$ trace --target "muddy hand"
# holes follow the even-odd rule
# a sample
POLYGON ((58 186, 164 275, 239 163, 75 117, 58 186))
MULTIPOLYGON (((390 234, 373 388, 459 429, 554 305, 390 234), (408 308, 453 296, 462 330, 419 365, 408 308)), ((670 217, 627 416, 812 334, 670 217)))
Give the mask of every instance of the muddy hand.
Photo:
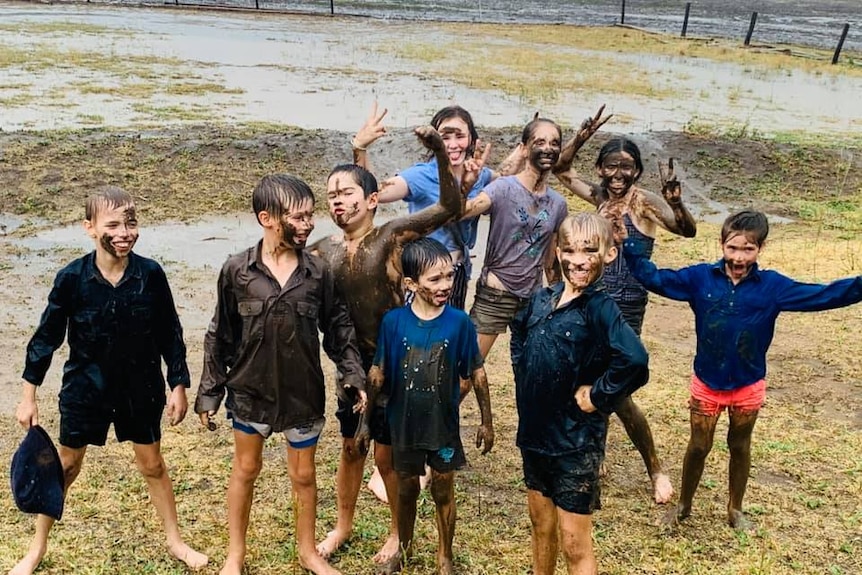
POLYGON ((477 429, 476 444, 477 449, 482 448, 482 454, 484 455, 488 453, 492 450, 495 440, 493 427, 491 426, 480 425, 478 429, 477 429))
POLYGON ((469 194, 476 182, 482 170, 485 166, 491 153, 491 144, 483 145, 482 141, 477 139, 472 157, 463 163, 464 171, 461 182, 461 190, 465 197, 469 194))
POLYGON ((389 110, 385 108, 379 113, 377 103, 375 100, 371 112, 363 125, 356 134, 352 143, 354 148, 361 150, 365 149, 382 136, 386 134, 387 130, 383 124, 383 120, 389 110))
POLYGON ((570 169, 573 160, 579 150, 613 115, 602 116, 605 108, 604 103, 598 110, 595 116, 586 118, 582 123, 577 133, 564 145, 560 156, 557 163, 554 168, 555 173, 565 172, 570 169))
POLYGON ((435 128, 429 125, 417 127, 414 131, 415 134, 426 148, 433 152, 441 151, 445 150, 445 145, 440 135, 435 128))
POLYGON ((673 158, 669 158, 666 172, 661 162, 658 164, 662 186, 662 195, 669 205, 677 205, 681 203, 681 185, 674 173, 674 162, 673 158))

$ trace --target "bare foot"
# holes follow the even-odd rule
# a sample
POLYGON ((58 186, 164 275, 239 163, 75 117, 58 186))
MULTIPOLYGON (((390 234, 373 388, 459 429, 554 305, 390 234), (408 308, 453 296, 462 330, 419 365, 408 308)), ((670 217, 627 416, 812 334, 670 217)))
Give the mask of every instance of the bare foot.
POLYGON ((372 477, 368 480, 367 488, 381 501, 388 504, 388 497, 383 479, 377 467, 375 465, 372 477))
POLYGON ((657 472, 651 478, 654 491, 654 499, 657 504, 664 504, 670 501, 674 493, 673 487, 669 477, 665 474, 661 472, 657 472))
POLYGON ((341 575, 341 572, 333 567, 315 551, 304 556, 300 553, 299 562, 301 567, 317 575, 341 575))
POLYGON ((31 547, 27 554, 9 571, 9 575, 31 575, 38 566, 46 552, 46 547, 36 548, 35 549, 31 547))
POLYGON ((334 529, 328 533, 324 540, 319 543, 316 547, 316 551, 324 560, 328 560, 332 554, 342 546, 349 539, 351 534, 350 532, 344 533, 336 529, 334 529))
POLYGON ((608 474, 608 470, 605 461, 603 460, 600 465, 599 474, 599 478, 603 478, 607 476, 608 474))
POLYGON ((397 534, 390 534, 383 546, 373 558, 374 563, 380 565, 388 562, 397 554, 399 554, 400 548, 400 541, 397 534))
POLYGON ((202 568, 208 564, 208 557, 192 548, 184 542, 180 542, 169 546, 169 552, 172 556, 181 561, 188 567, 193 570, 197 570, 202 568))
POLYGON ((242 575, 242 566, 243 562, 242 560, 238 562, 228 557, 225 562, 220 572, 220 575, 242 575))
POLYGON ((420 478, 420 489, 425 489, 431 484, 432 478, 431 468, 426 465, 425 468, 425 472, 420 478))
POLYGON ((663 528, 672 528, 676 526, 685 519, 690 516, 690 509, 686 509, 681 503, 672 507, 668 510, 660 521, 659 526, 663 528))
POLYGON ((452 558, 438 555, 438 575, 453 575, 455 571, 452 558))
POLYGON ((739 531, 753 531, 754 525, 751 521, 747 519, 743 512, 739 510, 729 510, 728 515, 728 522, 731 527, 739 531))
POLYGON ((375 571, 375 575, 390 575, 401 572, 402 568, 402 553, 399 548, 388 560, 379 564, 378 565, 375 571))

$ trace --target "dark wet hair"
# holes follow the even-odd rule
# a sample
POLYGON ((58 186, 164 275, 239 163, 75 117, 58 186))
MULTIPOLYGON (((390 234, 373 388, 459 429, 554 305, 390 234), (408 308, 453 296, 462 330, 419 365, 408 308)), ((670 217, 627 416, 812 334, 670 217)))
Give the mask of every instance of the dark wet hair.
POLYGON ((309 199, 314 204, 314 196, 312 190, 303 180, 288 174, 274 174, 263 177, 254 189, 252 200, 253 212, 257 216, 261 211, 265 211, 275 218, 281 218, 285 211, 292 205, 296 205, 309 199))
POLYGON ((406 244, 403 250, 401 258, 403 277, 418 281, 419 277, 430 267, 441 260, 451 262, 451 255, 445 246, 440 242, 432 238, 425 237, 410 242, 406 244))
POLYGON ((466 151, 468 157, 473 155, 476 143, 479 137, 471 115, 467 110, 457 105, 452 105, 440 109, 432 118, 430 123, 432 127, 439 131, 440 125, 445 121, 453 118, 457 118, 465 122, 467 126, 470 138, 470 144, 466 151))
POLYGON ((761 212, 753 210, 744 210, 728 216, 722 226, 720 238, 722 245, 733 236, 743 234, 751 241, 759 247, 763 245, 768 235, 769 229, 768 221, 765 215, 761 212))
POLYGON ((623 137, 617 137, 610 140, 604 144, 600 150, 595 164, 597 168, 601 168, 606 158, 613 153, 624 152, 631 156, 634 160, 636 169, 638 173, 634 180, 637 181, 644 170, 640 151, 638 146, 630 139, 623 137))
POLYGON ((355 164, 342 164, 333 168, 327 178, 327 183, 334 174, 343 173, 349 174, 362 189, 365 198, 368 198, 370 195, 379 191, 377 180, 373 174, 362 167, 355 164))
POLYGON ((557 123, 552 120, 546 118, 542 118, 537 116, 527 123, 522 132, 521 141, 522 144, 526 144, 533 135, 540 124, 549 124, 555 127, 562 141, 562 129, 557 123))
POLYGON ((124 206, 135 207, 134 200, 130 194, 123 189, 116 186, 108 185, 100 188, 86 199, 85 206, 85 219, 90 221, 94 220, 99 211, 106 208, 111 209, 124 206))

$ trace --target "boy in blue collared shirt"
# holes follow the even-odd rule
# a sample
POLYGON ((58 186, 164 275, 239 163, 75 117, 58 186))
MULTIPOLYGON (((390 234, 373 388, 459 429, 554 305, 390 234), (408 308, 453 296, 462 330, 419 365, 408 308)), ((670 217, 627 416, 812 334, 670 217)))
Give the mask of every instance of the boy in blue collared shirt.
POLYGON ((610 223, 602 215, 585 213, 566 217, 559 226, 557 254, 564 281, 538 291, 511 324, 511 348, 519 421, 516 443, 521 450, 533 541, 533 574, 550 575, 554 574, 559 540, 570 573, 598 573, 591 539, 591 513, 600 507, 599 470, 604 454, 608 415, 616 410, 629 395, 648 381, 648 355, 638 337, 600 281, 604 269, 617 255, 610 223))
MULTIPOLYGON (((65 364, 59 399, 60 421, 59 453, 64 472, 66 491, 79 474, 88 445, 104 445, 112 422, 118 441, 132 441, 138 469, 145 478, 152 502, 164 525, 169 553, 195 570, 207 564, 207 557, 186 545, 178 531, 175 501, 170 478, 160 452, 161 418, 166 405, 170 425, 181 423, 187 411, 186 389, 190 383, 181 328, 165 273, 157 262, 131 252, 139 236, 134 200, 126 191, 109 186, 86 200, 84 228, 95 244, 95 251, 74 261, 58 272, 40 323, 28 345, 22 399, 16 410, 17 421, 25 428, 38 424, 36 389, 43 382, 53 356, 68 332, 69 357, 65 364), (167 366, 167 383, 172 391, 166 403, 162 358, 167 366)), ((33 573, 46 552, 48 535, 55 519, 38 514, 34 537, 27 555, 9 572, 18 575, 33 573)))
POLYGON ((862 276, 838 280, 828 284, 808 284, 795 281, 777 272, 758 269, 757 259, 768 235, 768 221, 763 213, 747 210, 732 215, 725 220, 720 235, 723 259, 711 264, 699 264, 676 270, 659 269, 628 241, 624 245, 624 254, 632 274, 649 290, 672 299, 688 302, 694 313, 697 343, 691 387, 691 434, 684 461, 679 505, 667 511, 663 525, 672 525, 690 516, 693 497, 702 474, 705 460, 712 446, 715 428, 720 412, 727 408, 730 419, 727 441, 730 453, 728 523, 737 530, 751 527, 741 509, 750 469, 750 447, 752 431, 765 397, 766 354, 773 338, 776 319, 781 311, 817 311, 843 307, 862 301, 862 276))

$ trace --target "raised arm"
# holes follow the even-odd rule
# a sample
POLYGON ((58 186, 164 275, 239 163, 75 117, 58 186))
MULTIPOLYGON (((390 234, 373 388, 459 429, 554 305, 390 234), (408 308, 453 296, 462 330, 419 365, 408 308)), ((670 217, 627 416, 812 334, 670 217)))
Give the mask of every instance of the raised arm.
POLYGON ((386 129, 383 123, 383 119, 386 115, 388 110, 384 108, 383 111, 378 113, 378 106, 375 100, 371 111, 365 122, 353 138, 351 143, 353 152, 353 163, 371 172, 370 163, 367 152, 370 145, 386 133, 386 129))
POLYGON ((669 158, 666 172, 661 162, 659 162, 659 169, 662 186, 661 196, 643 190, 643 196, 650 209, 645 210, 646 216, 660 226, 673 233, 685 237, 694 237, 696 233, 696 222, 682 201, 681 185, 674 173, 674 165, 673 158, 669 158))
POLYGON ((460 188, 450 169, 450 164, 443 141, 439 133, 432 126, 424 126, 415 129, 416 135, 429 150, 433 152, 437 161, 440 186, 440 191, 438 203, 415 213, 400 217, 383 225, 393 236, 396 242, 403 243, 427 235, 448 222, 459 218, 462 208, 462 198, 460 188))
POLYGON ((612 115, 602 116, 606 106, 602 105, 594 117, 590 117, 584 120, 575 135, 563 145, 559 159, 552 170, 562 184, 579 198, 597 206, 600 201, 596 192, 596 186, 584 180, 572 166, 575 156, 582 146, 592 137, 594 133, 610 119, 612 115))
POLYGON ((693 294, 700 282, 694 273, 695 267, 689 267, 678 270, 664 269, 658 269, 656 265, 645 256, 638 243, 626 238, 623 244, 622 252, 630 272, 647 290, 677 301, 690 301, 693 294))

